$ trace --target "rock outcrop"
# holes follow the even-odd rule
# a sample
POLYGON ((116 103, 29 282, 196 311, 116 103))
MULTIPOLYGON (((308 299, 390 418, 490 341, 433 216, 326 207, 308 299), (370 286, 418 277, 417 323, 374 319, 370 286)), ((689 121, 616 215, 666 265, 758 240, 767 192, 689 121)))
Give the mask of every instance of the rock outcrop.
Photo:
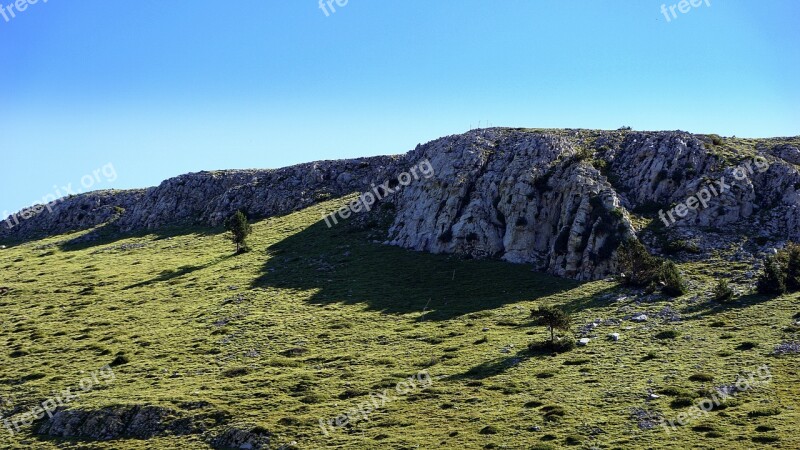
POLYGON ((235 210, 243 209, 254 219, 286 214, 328 199, 371 190, 422 161, 429 161, 435 176, 416 180, 385 200, 394 204, 396 213, 385 243, 438 253, 456 253, 478 258, 491 257, 519 263, 530 263, 540 270, 575 279, 596 279, 616 272, 615 251, 621 241, 637 233, 644 219, 660 220, 660 215, 722 179, 728 186, 699 208, 692 208, 667 226, 670 232, 703 238, 704 229, 733 234, 742 229, 772 241, 800 240, 800 152, 797 138, 750 140, 672 132, 564 130, 533 130, 494 128, 445 137, 420 146, 405 155, 307 163, 282 169, 205 172, 179 176, 147 190, 93 192, 67 198, 49 207, 25 212, 29 218, 12 217, 0 224, 0 243, 7 244, 103 225, 123 233, 189 224, 217 226, 235 210), (753 171, 756 159, 763 165, 753 171))
POLYGON ((175 411, 167 408, 152 406, 122 406, 118 407, 110 407, 94 410, 70 409, 60 409, 54 413, 52 418, 46 416, 36 427, 37 434, 60 438, 85 439, 104 441, 124 438, 129 439, 147 439, 167 433, 174 435, 185 435, 201 433, 206 430, 203 421, 181 416, 175 411))

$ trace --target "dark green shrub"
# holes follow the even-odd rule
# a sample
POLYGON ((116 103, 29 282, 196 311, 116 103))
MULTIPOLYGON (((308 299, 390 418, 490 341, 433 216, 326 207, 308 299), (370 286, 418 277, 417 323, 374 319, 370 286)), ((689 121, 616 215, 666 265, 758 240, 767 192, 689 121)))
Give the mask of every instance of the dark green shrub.
POLYGON ((706 373, 698 373, 689 377, 690 382, 691 381, 704 382, 710 382, 714 380, 714 376, 710 374, 706 373))
POLYGON ((752 418, 761 417, 775 416, 781 414, 781 410, 778 408, 767 408, 765 409, 755 410, 748 412, 748 417, 752 418))
POLYGON ((715 134, 711 134, 707 136, 709 137, 714 146, 718 146, 722 144, 723 142, 722 138, 719 135, 715 134))
POLYGON ((674 339, 678 337, 680 333, 676 330, 669 330, 657 334, 654 336, 658 339, 666 340, 667 339, 674 339))
POLYGON ((664 285, 662 289, 665 294, 676 297, 686 294, 688 290, 684 281, 677 269, 677 266, 671 261, 667 261, 662 264, 661 271, 661 281, 664 285))
POLYGON ((785 280, 787 291, 794 292, 800 291, 800 244, 790 243, 785 250, 787 259, 786 268, 786 276, 785 280))
POLYGON ((620 272, 620 280, 623 284, 641 287, 649 287, 652 292, 656 285, 661 285, 664 293, 671 296, 677 296, 684 295, 687 291, 686 285, 675 264, 668 260, 652 256, 638 239, 630 238, 619 247, 617 256, 620 272))
POLYGON ((250 369, 246 367, 233 367, 226 370, 222 372, 222 376, 231 378, 233 377, 237 377, 246 375, 250 373, 250 369))
POLYGON ((618 250, 618 258, 619 268, 621 272, 620 277, 624 284, 636 286, 645 286, 650 284, 657 278, 661 262, 658 258, 653 257, 639 240, 634 238, 631 238, 621 244, 618 250))
POLYGON ((763 271, 757 282, 757 289, 759 293, 770 295, 781 295, 787 293, 786 280, 783 268, 778 255, 768 257, 765 262, 763 271))
POLYGON ((781 250, 775 255, 767 257, 764 263, 764 269, 758 280, 757 289, 759 293, 770 295, 780 295, 789 292, 795 292, 800 291, 800 244, 790 243, 785 248, 781 250))
POLYGON ((721 278, 716 285, 714 289, 714 300, 720 302, 726 302, 732 299, 734 294, 732 289, 729 286, 727 282, 724 278, 721 278))

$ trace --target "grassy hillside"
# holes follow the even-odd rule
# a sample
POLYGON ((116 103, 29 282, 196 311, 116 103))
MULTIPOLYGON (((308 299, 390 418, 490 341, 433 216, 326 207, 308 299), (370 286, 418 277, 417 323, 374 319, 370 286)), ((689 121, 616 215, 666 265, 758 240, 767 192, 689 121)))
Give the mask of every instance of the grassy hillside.
MULTIPOLYGON (((114 381, 97 384, 69 406, 86 410, 113 405, 159 405, 193 416, 204 410, 225 418, 226 426, 261 427, 275 434, 275 447, 293 442, 300 449, 528 448, 751 448, 758 445, 800 449, 798 355, 771 356, 776 344, 799 338, 794 323, 800 310, 797 295, 771 299, 750 294, 724 306, 710 301, 712 284, 719 276, 740 275, 749 269, 718 260, 680 266, 693 285, 690 294, 675 300, 623 289, 610 280, 582 284, 532 272, 529 266, 416 253, 375 243, 370 231, 345 223, 328 230, 319 217, 344 202, 339 200, 254 224, 250 253, 232 257, 232 244, 217 230, 178 230, 81 246, 62 243, 78 235, 51 238, 0 251, 0 286, 12 289, 0 298, 0 412, 7 416, 28 409, 113 361, 114 381), (588 346, 557 355, 527 351, 528 343, 544 341, 549 332, 529 321, 531 307, 560 304, 574 314, 573 336, 596 319, 603 319, 588 346), (770 381, 671 432, 647 424, 660 414, 671 421, 718 386, 735 382, 739 372, 754 372, 768 364, 770 381), (318 420, 335 418, 387 388, 394 398, 359 422, 324 434, 318 420), (431 381, 401 395, 394 387, 426 369, 431 381), (649 315, 646 323, 628 320, 638 312, 649 315), (618 343, 606 338, 609 333, 621 334, 618 343)), ((201 436, 161 437, 151 441, 69 442, 40 439, 27 428, 13 436, 0 424, 0 448, 82 449, 209 448, 201 436)))

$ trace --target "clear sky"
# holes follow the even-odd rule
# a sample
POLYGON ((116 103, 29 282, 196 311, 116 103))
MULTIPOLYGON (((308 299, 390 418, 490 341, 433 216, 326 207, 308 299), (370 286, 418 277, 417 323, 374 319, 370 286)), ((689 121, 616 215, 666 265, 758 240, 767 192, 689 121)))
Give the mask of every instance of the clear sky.
POLYGON ((648 0, 402 0, 351 0, 326 16, 316 0, 163 1, 40 0, 0 22, 0 212, 20 209, 70 183, 79 187, 81 178, 111 162, 117 175, 113 183, 104 178, 91 188, 148 187, 185 172, 231 168, 273 168, 313 160, 402 153, 422 142, 482 125, 539 127, 673 129, 753 137, 800 135, 800 1, 711 0, 673 18, 668 9, 678 1, 648 0), (664 2, 670 21, 661 13, 664 2))

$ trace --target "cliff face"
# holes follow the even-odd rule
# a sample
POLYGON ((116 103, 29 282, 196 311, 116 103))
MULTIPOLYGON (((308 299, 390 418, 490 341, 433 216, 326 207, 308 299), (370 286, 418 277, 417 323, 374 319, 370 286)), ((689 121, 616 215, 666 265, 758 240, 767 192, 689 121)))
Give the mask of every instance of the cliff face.
POLYGON ((69 198, 24 220, 0 223, 0 242, 6 243, 89 228, 107 223, 125 233, 182 224, 216 225, 238 208, 256 218, 285 214, 327 199, 370 190, 425 160, 429 161, 435 176, 418 178, 385 200, 395 203, 396 214, 386 243, 422 251, 463 254, 478 258, 495 257, 514 262, 534 264, 540 270, 576 279, 595 279, 614 273, 616 245, 640 229, 643 215, 664 223, 669 232, 703 239, 709 228, 721 233, 742 232, 776 241, 800 239, 800 152, 797 139, 725 139, 674 132, 559 130, 539 131, 495 128, 442 138, 420 146, 405 155, 309 163, 282 169, 206 172, 179 176, 147 190, 94 192, 69 198))
POLYGON ((620 207, 620 200, 612 187, 596 168, 578 159, 578 149, 566 137, 491 130, 439 140, 421 147, 408 155, 411 160, 429 159, 437 175, 426 182, 409 186, 398 201, 398 214, 390 232, 390 243, 405 247, 439 253, 458 253, 481 257, 498 257, 514 262, 532 262, 539 268, 561 276, 583 279, 598 278, 614 271, 612 254, 621 240, 634 233, 631 224, 620 207))

